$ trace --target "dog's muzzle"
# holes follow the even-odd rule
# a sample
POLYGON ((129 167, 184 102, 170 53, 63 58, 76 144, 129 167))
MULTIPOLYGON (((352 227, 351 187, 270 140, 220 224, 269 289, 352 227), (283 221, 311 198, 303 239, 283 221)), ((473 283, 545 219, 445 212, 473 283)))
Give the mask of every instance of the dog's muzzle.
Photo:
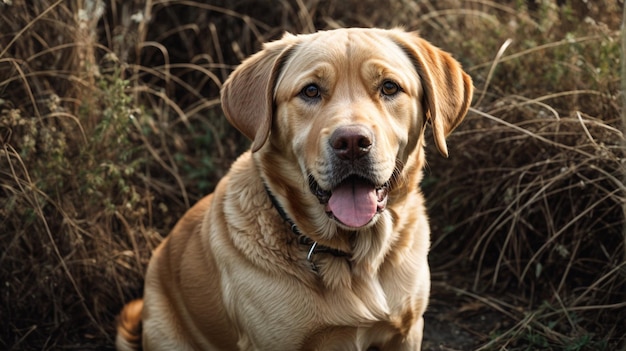
POLYGON ((339 127, 330 135, 328 142, 330 162, 331 166, 326 173, 324 184, 329 188, 325 189, 321 187, 315 177, 309 174, 309 186, 311 191, 325 207, 325 211, 329 216, 345 226, 353 228, 360 228, 372 222, 376 215, 386 209, 390 185, 389 181, 380 184, 378 178, 372 173, 374 161, 370 151, 375 147, 375 137, 371 129, 363 125, 355 124, 339 127))

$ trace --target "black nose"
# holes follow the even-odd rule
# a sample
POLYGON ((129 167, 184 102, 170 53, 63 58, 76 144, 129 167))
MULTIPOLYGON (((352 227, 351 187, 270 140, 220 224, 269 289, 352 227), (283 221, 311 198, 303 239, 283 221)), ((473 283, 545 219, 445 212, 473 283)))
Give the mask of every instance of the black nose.
POLYGON ((341 127, 334 131, 329 140, 331 146, 338 157, 343 160, 355 160, 364 156, 369 152, 373 144, 373 135, 371 130, 361 125, 352 125, 341 127))

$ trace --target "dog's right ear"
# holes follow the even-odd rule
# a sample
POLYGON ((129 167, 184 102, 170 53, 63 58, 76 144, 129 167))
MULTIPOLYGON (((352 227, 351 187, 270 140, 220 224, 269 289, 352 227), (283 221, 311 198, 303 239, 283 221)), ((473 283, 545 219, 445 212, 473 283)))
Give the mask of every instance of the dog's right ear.
POLYGON ((242 62, 229 77, 225 82, 221 91, 221 100, 222 108, 229 122, 248 138, 252 140, 251 148, 253 152, 257 151, 265 144, 271 129, 274 106, 273 96, 276 80, 281 67, 286 59, 291 48, 295 42, 295 36, 287 34, 281 39, 264 45, 263 49, 242 62))

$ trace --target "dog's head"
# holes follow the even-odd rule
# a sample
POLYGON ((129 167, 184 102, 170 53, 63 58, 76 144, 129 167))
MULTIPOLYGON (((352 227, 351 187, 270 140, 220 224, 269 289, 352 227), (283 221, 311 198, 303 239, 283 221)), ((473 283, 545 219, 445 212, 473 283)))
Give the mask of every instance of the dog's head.
POLYGON ((320 209, 344 228, 353 229, 365 227, 375 222, 378 214, 385 210, 390 193, 400 180, 418 172, 423 163, 420 140, 427 120, 431 123, 436 146, 444 156, 448 155, 445 138, 463 119, 469 107, 472 94, 471 79, 451 56, 428 43, 415 34, 397 30, 367 29, 340 29, 296 36, 287 34, 282 39, 265 45, 264 49, 247 60, 225 82, 222 92, 222 106, 229 121, 252 141, 252 152, 278 153, 297 167, 300 180, 320 203, 320 209))

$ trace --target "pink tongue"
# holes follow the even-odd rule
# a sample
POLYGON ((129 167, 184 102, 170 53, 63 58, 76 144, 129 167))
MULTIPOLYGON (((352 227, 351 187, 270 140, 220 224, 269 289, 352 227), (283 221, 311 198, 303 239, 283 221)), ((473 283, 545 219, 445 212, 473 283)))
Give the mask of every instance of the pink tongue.
POLYGON ((363 180, 348 180, 340 184, 337 188, 333 189, 328 205, 334 216, 344 224, 353 227, 360 227, 366 225, 373 217, 377 211, 377 199, 375 186, 363 180))

